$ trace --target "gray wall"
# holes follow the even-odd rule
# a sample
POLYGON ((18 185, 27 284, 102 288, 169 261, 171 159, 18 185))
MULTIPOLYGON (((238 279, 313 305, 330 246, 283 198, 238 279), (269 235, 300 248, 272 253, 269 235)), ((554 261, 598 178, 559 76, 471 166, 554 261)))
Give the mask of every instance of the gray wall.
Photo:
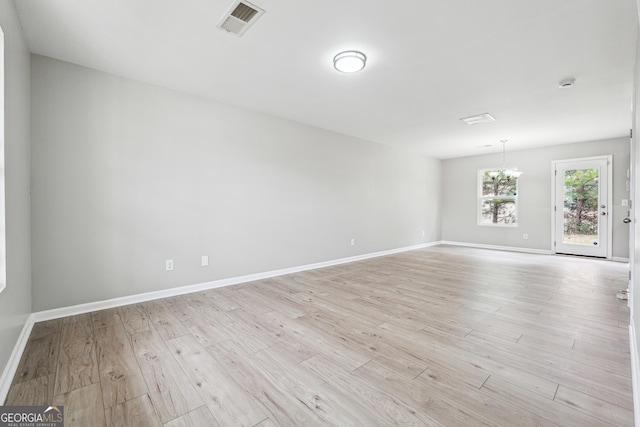
POLYGON ((622 206, 622 200, 631 198, 626 186, 630 144, 628 137, 610 140, 561 145, 530 150, 514 151, 507 149, 507 166, 517 166, 523 173, 519 182, 519 198, 518 202, 519 224, 517 228, 477 226, 477 175, 479 169, 501 167, 503 154, 499 153, 446 160, 442 163, 442 210, 442 240, 543 250, 551 250, 551 161, 558 160, 613 154, 613 257, 628 258, 629 226, 622 223, 628 208, 622 206), (524 233, 528 234, 529 240, 523 240, 524 233))
POLYGON ((357 255, 440 240, 440 161, 332 132, 241 109, 35 55, 32 59, 32 157, 33 309, 37 311, 357 255), (175 271, 165 272, 165 259, 174 259, 175 271), (204 268, 200 266, 201 255, 209 255, 211 266, 204 268))
POLYGON ((29 165, 29 64, 30 58, 15 10, 13 2, 4 1, 0 3, 0 24, 4 32, 5 50, 5 82, 4 86, 5 106, 5 174, 6 234, 7 286, 0 294, 0 367, 4 368, 10 356, 19 334, 31 310, 30 224, 29 165))

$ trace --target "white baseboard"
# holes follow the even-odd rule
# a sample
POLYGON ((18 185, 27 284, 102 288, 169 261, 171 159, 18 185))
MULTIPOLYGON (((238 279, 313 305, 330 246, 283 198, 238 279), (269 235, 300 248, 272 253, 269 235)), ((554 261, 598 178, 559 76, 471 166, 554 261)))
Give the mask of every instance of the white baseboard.
POLYGON ((33 315, 30 315, 23 327, 5 368, 0 379, 0 404, 4 405, 7 396, 12 382, 15 375, 32 329, 35 322, 33 320, 33 315))
POLYGON ((436 241, 417 245, 355 256, 283 269, 224 279, 214 281, 139 294, 116 298, 37 312, 32 314, 33 321, 38 322, 75 315, 132 304, 180 295, 228 286, 274 277, 310 270, 343 264, 413 250, 434 246, 442 242, 436 241))
POLYGON ((611 261, 625 263, 629 263, 629 258, 619 257, 613 257, 612 256, 611 261))
MULTIPOLYGON (((554 254, 553 250, 545 250, 528 248, 505 246, 492 245, 473 243, 464 242, 446 241, 441 241, 440 244, 450 245, 457 246, 469 247, 481 249, 498 250, 507 251, 528 253, 537 254, 554 254)), ((619 257, 611 257, 610 261, 625 263, 629 262, 629 258, 619 257)))
POLYGON ((441 244, 457 246, 469 247, 483 249, 497 250, 517 252, 531 253, 536 254, 553 254, 552 250, 546 250, 527 248, 504 246, 482 244, 462 242, 448 241, 440 241, 441 244))
POLYGON ((629 331, 630 352, 631 364, 632 384, 634 411, 635 425, 640 427, 640 376, 640 364, 638 350, 638 344, 635 337, 636 337, 634 323, 634 318, 632 317, 630 322, 629 331))

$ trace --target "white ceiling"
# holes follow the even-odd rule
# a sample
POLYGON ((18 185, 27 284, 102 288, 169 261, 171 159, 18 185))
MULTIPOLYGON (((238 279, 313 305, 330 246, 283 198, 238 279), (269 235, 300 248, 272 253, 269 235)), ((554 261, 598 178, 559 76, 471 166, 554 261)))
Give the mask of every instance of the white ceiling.
POLYGON ((392 0, 253 0, 266 12, 240 39, 215 27, 233 0, 23 0, 15 1, 30 48, 34 53, 144 81, 374 141, 418 151, 441 159, 501 151, 501 139, 509 139, 508 150, 625 136, 630 128, 630 109, 637 23, 636 0, 483 0, 392 0), (346 49, 359 49, 369 57, 366 69, 352 76, 334 71, 331 57, 346 49), (470 126, 458 120, 463 117, 488 112, 497 119, 492 123, 470 126), (578 82, 572 89, 558 89, 559 80, 574 76, 578 82), (476 148, 491 143, 491 148, 476 148))

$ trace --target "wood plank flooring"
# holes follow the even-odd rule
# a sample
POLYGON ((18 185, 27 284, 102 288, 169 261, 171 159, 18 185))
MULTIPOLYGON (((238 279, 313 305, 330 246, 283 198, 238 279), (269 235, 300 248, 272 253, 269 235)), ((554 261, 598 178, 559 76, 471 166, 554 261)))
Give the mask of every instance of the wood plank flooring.
POLYGON ((633 406, 628 335, 629 312, 626 302, 615 299, 616 290, 626 287, 626 264, 582 258, 502 252, 443 245, 399 254, 35 324, 5 405, 64 405, 68 426, 385 426, 633 426, 633 406))

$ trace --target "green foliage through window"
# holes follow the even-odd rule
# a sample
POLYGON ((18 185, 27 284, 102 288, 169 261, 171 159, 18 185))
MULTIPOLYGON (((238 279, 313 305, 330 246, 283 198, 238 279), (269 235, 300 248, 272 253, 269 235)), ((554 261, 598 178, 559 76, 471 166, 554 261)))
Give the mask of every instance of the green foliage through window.
POLYGON ((480 178, 479 219, 479 224, 496 225, 517 225, 517 207, 518 177, 506 176, 502 170, 489 169, 481 171, 480 178))
POLYGON ((587 240, 591 241, 598 236, 598 202, 599 180, 599 171, 596 167, 587 169, 575 170, 566 170, 564 176, 564 234, 570 236, 595 236, 587 240))

